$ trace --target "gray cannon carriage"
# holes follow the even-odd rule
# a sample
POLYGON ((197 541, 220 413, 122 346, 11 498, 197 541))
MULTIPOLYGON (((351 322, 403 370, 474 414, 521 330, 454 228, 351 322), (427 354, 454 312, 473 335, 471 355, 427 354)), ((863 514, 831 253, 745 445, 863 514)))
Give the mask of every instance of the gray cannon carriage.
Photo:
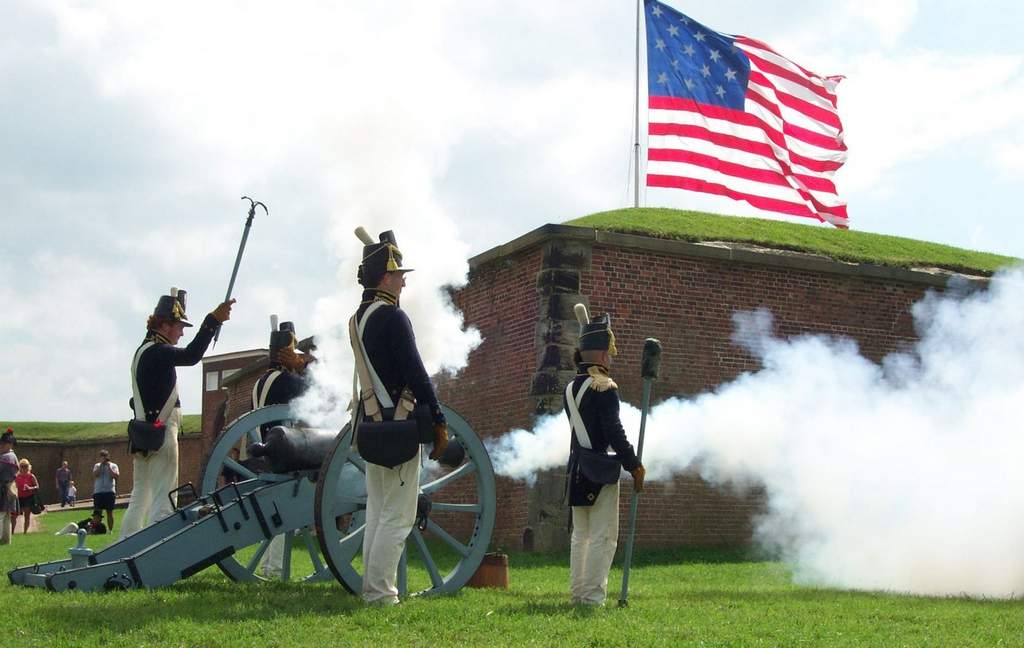
MULTIPOLYGON (((188 483, 176 491, 190 490, 194 500, 140 531, 95 552, 82 546, 82 536, 68 559, 16 568, 8 573, 11 584, 61 591, 164 587, 215 564, 230 578, 237 581, 263 581, 258 564, 276 536, 284 543, 280 580, 312 582, 336 579, 351 593, 361 592, 361 554, 366 500, 365 463, 353 446, 349 425, 335 436, 294 431, 281 451, 268 439, 265 450, 273 470, 258 472, 231 458, 230 449, 260 441, 260 425, 275 421, 288 421, 292 415, 285 404, 254 410, 231 423, 216 441, 209 454, 198 490, 188 483), (219 485, 225 467, 241 477, 237 482, 219 485), (300 547, 301 564, 293 563, 293 547, 300 547)), ((495 478, 486 449, 463 418, 443 405, 451 439, 444 466, 428 462, 420 474, 420 519, 408 538, 399 568, 398 585, 402 594, 455 593, 473 576, 487 551, 496 517, 495 478)))

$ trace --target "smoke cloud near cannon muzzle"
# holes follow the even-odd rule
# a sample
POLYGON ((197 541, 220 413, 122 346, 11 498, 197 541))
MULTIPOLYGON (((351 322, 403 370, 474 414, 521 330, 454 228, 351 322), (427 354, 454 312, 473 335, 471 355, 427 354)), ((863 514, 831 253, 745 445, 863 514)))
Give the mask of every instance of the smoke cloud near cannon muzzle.
MULTIPOLYGON (((759 360, 760 367, 693 399, 670 398, 652 408, 647 421, 644 459, 648 480, 666 482, 692 470, 717 487, 735 490, 755 486, 764 491, 765 509, 754 521, 756 543, 792 565, 794 577, 800 583, 846 588, 960 596, 1013 597, 1024 591, 1024 520, 1024 473, 1019 466, 1024 450, 1020 411, 1024 395, 1024 271, 1017 269, 994 276, 987 289, 929 293, 911 309, 919 339, 876 363, 864 356, 855 340, 823 335, 776 336, 773 315, 764 309, 734 314, 734 343, 759 360)), ((497 473, 530 481, 538 471, 566 464, 570 426, 562 413, 538 419, 532 431, 515 430, 489 444, 497 473)), ((623 402, 620 414, 627 433, 635 439, 639 426, 639 410, 623 402)))

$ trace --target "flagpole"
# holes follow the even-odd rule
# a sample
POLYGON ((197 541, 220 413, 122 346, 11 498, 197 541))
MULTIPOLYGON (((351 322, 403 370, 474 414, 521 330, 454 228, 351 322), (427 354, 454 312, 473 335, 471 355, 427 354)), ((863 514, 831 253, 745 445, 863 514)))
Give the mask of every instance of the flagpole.
POLYGON ((635 81, 634 85, 635 93, 634 167, 634 207, 639 208, 639 192, 640 172, 639 168, 640 160, 640 145, 639 140, 640 118, 639 112, 640 98, 639 100, 640 91, 639 87, 640 81, 640 23, 642 12, 642 0, 637 0, 636 23, 635 58, 635 81))

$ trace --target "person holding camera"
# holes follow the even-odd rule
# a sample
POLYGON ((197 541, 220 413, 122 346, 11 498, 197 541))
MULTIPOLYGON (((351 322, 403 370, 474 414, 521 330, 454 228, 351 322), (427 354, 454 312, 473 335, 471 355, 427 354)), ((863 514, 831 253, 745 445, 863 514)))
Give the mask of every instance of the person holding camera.
POLYGON ((184 348, 176 347, 186 327, 192 327, 186 316, 186 291, 172 288, 171 293, 160 297, 152 315, 148 318, 145 338, 136 351, 132 366, 133 397, 132 404, 136 421, 147 423, 150 430, 163 431, 158 450, 142 450, 130 443, 129 449, 133 454, 133 487, 129 504, 122 523, 120 538, 133 534, 145 526, 172 513, 173 508, 167 494, 178 486, 178 435, 181 424, 181 410, 178 396, 176 366, 194 366, 200 361, 223 322, 229 319, 234 299, 222 303, 204 319, 191 343, 184 348))
MULTIPOLYGON (((355 232, 364 245, 358 280, 364 289, 361 302, 350 323, 350 336, 360 378, 360 394, 356 405, 355 422, 367 420, 382 422, 407 420, 417 402, 427 410, 433 437, 432 459, 440 459, 448 443, 447 425, 435 392, 418 351, 409 317, 398 306, 408 268, 402 268, 402 256, 392 231, 382 232, 376 244, 361 227, 355 232)), ((397 569, 405 542, 415 523, 419 490, 420 458, 420 441, 416 432, 412 457, 388 467, 391 461, 382 458, 378 464, 369 456, 361 438, 358 444, 366 465, 367 504, 362 557, 364 567, 362 597, 366 603, 398 604, 397 569)), ((377 439, 381 444, 386 446, 389 440, 377 439)))
POLYGON ((105 511, 108 523, 108 528, 112 530, 114 526, 114 511, 116 499, 116 480, 120 477, 118 464, 110 460, 108 450, 102 449, 99 453, 100 460, 93 467, 94 484, 93 491, 93 511, 97 514, 105 511))
POLYGON ((566 389, 564 403, 572 431, 568 469, 568 489, 572 520, 570 551, 570 593, 573 604, 602 606, 606 598, 608 574, 616 550, 619 524, 619 477, 622 467, 631 474, 637 491, 642 491, 645 472, 625 434, 619 415, 619 401, 616 384, 610 375, 611 358, 618 353, 608 314, 602 314, 591 320, 584 305, 577 303, 575 310, 581 329, 576 354, 577 374, 566 389), (607 454, 610 446, 616 455, 607 454))
POLYGON ((97 510, 94 510, 89 518, 83 520, 77 523, 77 529, 85 529, 88 535, 97 535, 106 534, 108 531, 107 526, 103 524, 101 512, 97 510))

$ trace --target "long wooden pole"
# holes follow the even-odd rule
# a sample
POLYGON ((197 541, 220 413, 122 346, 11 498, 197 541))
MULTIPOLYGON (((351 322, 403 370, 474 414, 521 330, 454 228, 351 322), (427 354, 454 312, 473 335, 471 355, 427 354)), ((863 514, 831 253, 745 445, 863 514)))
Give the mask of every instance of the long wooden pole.
MULTIPOLYGON (((662 347, 659 341, 653 338, 648 338, 645 342, 642 359, 641 372, 644 381, 643 386, 641 409, 641 419, 637 449, 637 460, 642 460, 647 413, 649 409, 652 383, 658 377, 662 347)), ((618 605, 623 608, 628 605, 628 593, 630 570, 634 544, 638 507, 639 492, 635 488, 631 498, 629 527, 624 558, 622 585, 618 605)))

